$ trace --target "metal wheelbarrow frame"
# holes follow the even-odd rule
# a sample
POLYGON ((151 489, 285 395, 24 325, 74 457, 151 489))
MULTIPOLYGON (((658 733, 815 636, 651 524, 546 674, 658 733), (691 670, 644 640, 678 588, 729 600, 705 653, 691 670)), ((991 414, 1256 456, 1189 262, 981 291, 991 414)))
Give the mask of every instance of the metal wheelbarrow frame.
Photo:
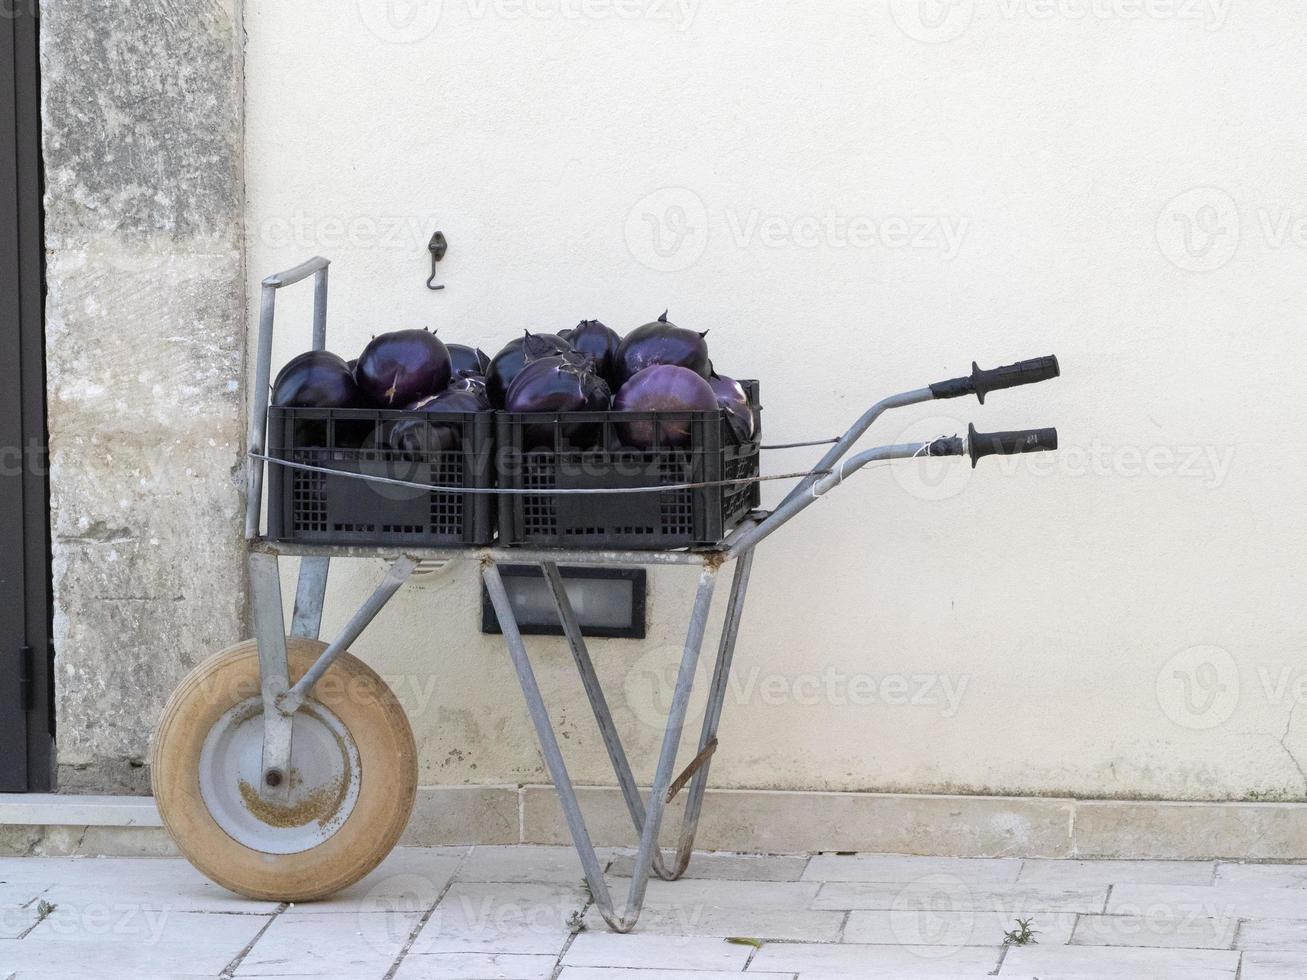
POLYGON ((351 645, 424 559, 476 561, 497 616, 547 765, 596 906, 610 929, 629 932, 640 916, 650 874, 672 881, 684 874, 691 859, 757 545, 860 468, 874 461, 945 455, 983 456, 1057 448, 1054 429, 1014 432, 947 437, 925 442, 883 446, 844 457, 870 425, 888 409, 975 393, 982 401, 989 390, 1040 381, 1058 375, 1057 359, 1049 357, 973 374, 891 396, 870 407, 771 513, 755 512, 714 549, 694 551, 353 547, 283 545, 259 537, 264 463, 278 463, 264 455, 276 291, 312 276, 314 280, 313 348, 325 349, 328 260, 318 257, 263 281, 258 344, 248 432, 249 460, 245 533, 250 545, 249 569, 263 708, 262 782, 258 794, 271 802, 288 799, 293 716, 337 657, 351 645), (698 569, 698 582, 652 784, 647 799, 638 787, 558 568, 561 563, 596 565, 683 565, 698 569), (625 905, 618 910, 592 840, 498 567, 501 562, 538 564, 542 570, 639 842, 625 905), (392 562, 383 579, 298 683, 290 684, 278 562, 281 556, 299 556, 300 563, 290 636, 318 638, 331 559, 386 556, 392 562), (695 756, 677 776, 675 764, 719 574, 733 562, 733 576, 695 756), (658 839, 668 803, 688 786, 688 796, 675 852, 665 856, 658 839))

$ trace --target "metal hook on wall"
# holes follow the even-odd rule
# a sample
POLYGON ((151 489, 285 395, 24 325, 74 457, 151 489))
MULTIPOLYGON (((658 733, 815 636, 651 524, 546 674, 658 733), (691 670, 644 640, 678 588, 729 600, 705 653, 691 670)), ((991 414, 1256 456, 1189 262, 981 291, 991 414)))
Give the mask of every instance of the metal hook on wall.
POLYGON ((437 263, 445 257, 448 247, 447 240, 441 231, 436 230, 427 246, 431 254, 431 275, 426 283, 427 287, 432 290, 440 290, 446 287, 442 284, 435 284, 437 263))

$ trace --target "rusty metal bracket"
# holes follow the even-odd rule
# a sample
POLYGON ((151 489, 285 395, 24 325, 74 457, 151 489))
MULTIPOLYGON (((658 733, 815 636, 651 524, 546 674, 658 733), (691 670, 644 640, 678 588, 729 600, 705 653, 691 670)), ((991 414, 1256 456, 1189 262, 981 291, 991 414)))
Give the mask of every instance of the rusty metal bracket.
POLYGON ((708 743, 690 762, 680 775, 675 778, 668 788, 666 796, 666 802, 670 803, 674 798, 689 782, 693 777, 696 771, 710 759, 718 747, 718 739, 714 736, 708 743))

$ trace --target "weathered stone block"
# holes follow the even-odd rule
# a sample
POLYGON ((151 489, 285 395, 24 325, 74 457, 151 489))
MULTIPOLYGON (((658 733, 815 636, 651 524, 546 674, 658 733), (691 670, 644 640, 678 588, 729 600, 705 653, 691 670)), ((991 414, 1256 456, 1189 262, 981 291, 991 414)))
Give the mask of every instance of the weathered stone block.
POLYGON ((131 3, 50 1, 42 6, 44 150, 46 167, 47 349, 59 782, 62 790, 144 791, 149 736, 163 701, 182 675, 204 656, 239 639, 246 629, 239 483, 243 434, 244 319, 240 54, 237 8, 224 0, 131 3))

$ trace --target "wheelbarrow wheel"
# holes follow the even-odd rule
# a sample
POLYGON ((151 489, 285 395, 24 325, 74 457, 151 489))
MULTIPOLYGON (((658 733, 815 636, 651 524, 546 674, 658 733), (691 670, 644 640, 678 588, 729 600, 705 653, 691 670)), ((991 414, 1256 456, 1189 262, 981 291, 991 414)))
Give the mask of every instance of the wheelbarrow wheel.
MULTIPOLYGON (((211 880, 237 893, 261 900, 305 901, 326 897, 363 878, 393 849, 407 823, 414 803, 417 779, 416 750, 408 718, 384 680, 348 652, 338 658, 294 716, 288 803, 269 803, 256 793, 262 777, 262 707, 257 646, 251 639, 211 656, 192 671, 169 699, 155 733, 150 780, 164 825, 185 857, 211 880)), ((321 641, 292 637, 286 641, 291 681, 303 675, 326 647, 321 641)))

